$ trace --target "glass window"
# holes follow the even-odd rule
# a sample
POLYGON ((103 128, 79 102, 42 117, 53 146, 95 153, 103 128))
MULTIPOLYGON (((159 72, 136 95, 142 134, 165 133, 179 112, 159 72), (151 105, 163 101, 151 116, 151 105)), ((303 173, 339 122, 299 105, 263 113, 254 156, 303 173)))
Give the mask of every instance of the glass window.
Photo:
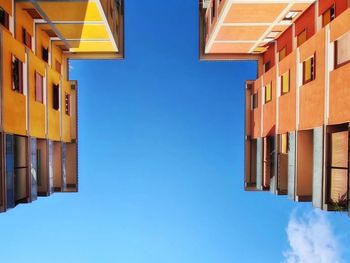
POLYGON ((271 101, 272 97, 272 84, 271 82, 265 86, 265 103, 269 103, 267 102, 271 101))
POLYGON ((290 88, 290 72, 288 69, 288 71, 284 73, 281 77, 281 94, 283 95, 289 92, 290 88))
POLYGON ((313 55, 313 56, 309 58, 303 62, 303 84, 305 84, 315 79, 315 55, 313 55))

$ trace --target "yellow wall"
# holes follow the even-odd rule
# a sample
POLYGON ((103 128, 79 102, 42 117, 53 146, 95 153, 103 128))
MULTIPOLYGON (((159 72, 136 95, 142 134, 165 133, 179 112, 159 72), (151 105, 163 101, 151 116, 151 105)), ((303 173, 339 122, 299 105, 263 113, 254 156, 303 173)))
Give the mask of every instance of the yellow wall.
POLYGON ((60 75, 55 71, 48 67, 47 68, 47 92, 48 124, 48 138, 51 140, 55 141, 59 141, 61 133, 60 132, 60 112, 61 108, 59 111, 53 109, 53 84, 58 85, 60 82, 60 75))
POLYGON ((71 140, 71 117, 65 113, 65 95, 66 93, 70 95, 71 93, 70 82, 66 81, 62 81, 61 103, 62 123, 62 141, 66 142, 70 142, 71 140))
POLYGON ((26 135, 26 96, 17 92, 12 90, 12 54, 14 54, 17 58, 23 62, 25 62, 25 47, 20 43, 14 39, 12 37, 7 31, 3 30, 2 32, 3 36, 3 101, 3 126, 5 132, 17 134, 22 135, 26 135))
POLYGON ((0 0, 0 5, 5 11, 11 15, 12 13, 12 1, 8 0, 0 0))
POLYGON ((23 28, 25 28, 28 33, 32 36, 34 36, 33 24, 33 20, 28 13, 21 8, 21 4, 17 4, 16 7, 16 39, 22 43, 23 43, 23 28))
MULTIPOLYGON (((45 67, 45 63, 39 59, 31 52, 29 52, 29 73, 28 77, 29 85, 29 90, 28 94, 29 98, 29 110, 30 108, 29 117, 29 134, 34 137, 41 138, 45 138, 46 134, 45 127, 46 124, 45 119, 45 108, 46 110, 45 104, 35 101, 35 72, 37 72, 45 78, 45 73, 46 69, 45 67)), ((45 84, 44 87, 45 89, 45 84)))

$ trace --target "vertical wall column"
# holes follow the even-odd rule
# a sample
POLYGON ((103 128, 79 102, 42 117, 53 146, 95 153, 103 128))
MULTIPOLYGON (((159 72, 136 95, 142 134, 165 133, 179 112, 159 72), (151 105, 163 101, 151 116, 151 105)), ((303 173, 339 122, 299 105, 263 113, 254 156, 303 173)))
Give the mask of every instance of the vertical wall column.
POLYGON ((323 168, 324 164, 323 153, 324 149, 323 144, 324 138, 324 134, 323 127, 319 127, 314 129, 313 148, 313 183, 312 200, 313 206, 318 208, 322 208, 322 200, 323 178, 324 172, 323 168))
POLYGON ((256 165, 256 187, 258 190, 262 190, 263 186, 262 187, 263 181, 262 167, 263 145, 263 139, 261 138, 257 138, 256 143, 256 165))
POLYGON ((293 131, 288 133, 289 140, 288 161, 288 196, 290 200, 295 200, 295 184, 296 164, 296 133, 297 132, 293 131))

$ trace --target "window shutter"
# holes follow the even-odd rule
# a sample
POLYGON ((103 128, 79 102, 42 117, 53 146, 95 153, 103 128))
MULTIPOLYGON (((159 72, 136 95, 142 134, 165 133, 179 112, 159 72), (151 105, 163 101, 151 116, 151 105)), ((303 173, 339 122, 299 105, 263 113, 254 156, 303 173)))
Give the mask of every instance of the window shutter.
POLYGON ((37 71, 35 74, 35 98, 37 102, 43 103, 43 78, 37 71))

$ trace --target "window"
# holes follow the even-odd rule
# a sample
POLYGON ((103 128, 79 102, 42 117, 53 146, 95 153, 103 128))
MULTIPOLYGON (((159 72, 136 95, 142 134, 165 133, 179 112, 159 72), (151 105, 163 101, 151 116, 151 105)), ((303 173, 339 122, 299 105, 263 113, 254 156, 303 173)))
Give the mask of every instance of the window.
POLYGON ((41 75, 37 72, 35 72, 35 101, 42 103, 43 103, 43 76, 41 75))
POLYGON ((20 93, 23 93, 23 64, 19 59, 14 56, 12 56, 12 89, 20 93))
MULTIPOLYGON (((347 208, 348 204, 348 174, 349 164, 348 166, 349 158, 349 134, 348 127, 343 127, 346 129, 343 131, 337 131, 329 133, 329 149, 328 172, 328 202, 332 205, 336 205, 345 209, 347 208)), ((339 125, 337 129, 340 129, 339 125)))
POLYGON ((61 64, 57 59, 55 62, 55 68, 57 72, 61 74, 61 64))
POLYGON ((279 61, 280 61, 286 57, 286 47, 282 48, 279 52, 279 61))
POLYGON ((329 9, 324 12, 322 16, 322 24, 323 28, 325 26, 335 18, 335 7, 333 4, 329 9))
POLYGON ((265 103, 267 103, 271 101, 272 97, 272 84, 271 82, 265 86, 265 103))
POLYGON ((25 28, 22 28, 23 42, 27 47, 31 49, 32 47, 32 39, 31 35, 27 32, 25 28))
POLYGON ((48 63, 49 55, 48 48, 42 47, 42 60, 43 60, 48 63))
POLYGON ((70 115, 70 94, 66 93, 65 94, 65 112, 69 117, 70 115))
POLYGON ((267 72, 270 68, 270 61, 267 61, 264 65, 264 72, 267 72))
POLYGON ((350 62, 350 51, 349 47, 350 39, 350 32, 349 32, 345 34, 342 37, 336 41, 335 42, 335 68, 337 68, 349 62, 350 62))
POLYGON ((0 22, 5 28, 9 29, 9 15, 4 9, 0 7, 0 22))
POLYGON ((297 37, 297 45, 298 47, 302 45, 307 39, 306 29, 304 29, 297 37))
POLYGON ((290 72, 288 69, 288 71, 284 73, 281 77, 281 95, 283 95, 289 92, 290 88, 290 72))
POLYGON ((55 85, 54 83, 53 88, 53 109, 58 110, 59 110, 59 85, 55 85))
POLYGON ((315 79, 315 55, 313 55, 313 56, 309 58, 303 62, 303 84, 305 84, 315 79))
POLYGON ((289 144, 288 135, 287 133, 285 134, 281 134, 280 137, 280 152, 284 154, 288 154, 288 146, 289 144))
POLYGON ((258 106, 258 93, 256 93, 252 95, 252 109, 256 109, 258 106))
POLYGON ((213 0, 212 2, 211 17, 212 22, 216 14, 216 0, 213 0))

